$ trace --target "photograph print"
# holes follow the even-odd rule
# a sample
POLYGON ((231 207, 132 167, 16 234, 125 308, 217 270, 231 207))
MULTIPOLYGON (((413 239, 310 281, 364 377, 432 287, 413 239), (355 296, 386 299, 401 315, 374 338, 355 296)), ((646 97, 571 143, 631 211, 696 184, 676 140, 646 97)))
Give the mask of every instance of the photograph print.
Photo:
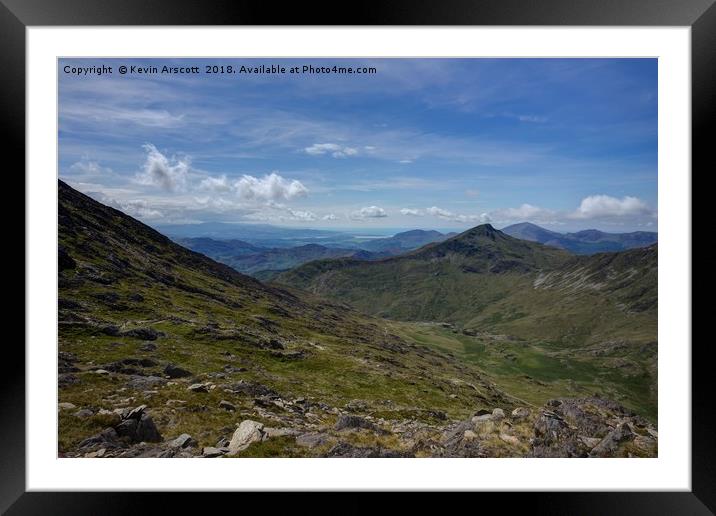
POLYGON ((240 458, 253 457, 378 458, 641 458, 658 456, 657 213, 657 59, 250 58, 192 59, 58 59, 58 296, 57 455, 66 458, 240 458))

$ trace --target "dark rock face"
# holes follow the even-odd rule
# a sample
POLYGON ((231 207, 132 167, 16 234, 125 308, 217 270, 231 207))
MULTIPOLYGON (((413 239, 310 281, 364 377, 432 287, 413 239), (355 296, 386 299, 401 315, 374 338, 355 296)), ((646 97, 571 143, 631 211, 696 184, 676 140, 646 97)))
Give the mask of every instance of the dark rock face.
POLYGON ((168 381, 166 379, 156 376, 152 376, 132 375, 126 385, 128 388, 138 390, 147 390, 155 388, 160 385, 164 384, 168 381))
POLYGON ((65 388, 71 385, 77 384, 81 382, 79 378, 73 374, 67 373, 62 373, 58 375, 58 386, 60 389, 65 388))
POLYGON ((378 447, 358 447, 344 442, 340 442, 333 446, 324 456, 331 458, 396 458, 415 457, 411 453, 385 449, 378 447))
POLYGON ((62 374, 67 373, 77 372, 80 370, 73 365, 78 361, 76 357, 70 353, 60 351, 58 354, 58 373, 62 374))
POLYGON ((122 336, 131 337, 140 339, 144 340, 153 341, 165 334, 150 327, 145 328, 137 328, 125 331, 121 333, 122 336))
POLYGON ((275 391, 264 385, 257 383, 244 381, 242 380, 225 388, 227 390, 234 393, 239 393, 258 397, 262 396, 279 398, 281 396, 275 391))
POLYGON ((154 351, 157 349, 157 345, 151 342, 144 342, 142 346, 138 347, 139 351, 150 352, 154 351))
POLYGON ((645 453, 652 455, 656 451, 655 429, 642 418, 615 402, 597 397, 590 398, 550 400, 535 419, 532 455, 536 457, 626 457, 633 453, 645 453), (628 446, 634 441, 634 446, 628 446))
POLYGON ((359 428, 372 430, 377 429, 375 425, 369 421, 359 416, 353 415, 341 415, 335 425, 334 429, 338 430, 359 428))
POLYGON ((177 366, 173 364, 167 364, 164 370, 164 374, 165 374, 171 378, 180 378, 192 376, 191 372, 187 370, 177 366))
POLYGON ((127 437, 130 442, 160 442, 162 438, 151 417, 144 412, 146 406, 141 406, 132 410, 127 414, 122 416, 122 421, 117 425, 116 430, 117 434, 121 437, 127 437))
POLYGON ((100 446, 107 448, 112 448, 121 447, 122 445, 119 440, 119 436, 116 430, 110 427, 97 434, 82 441, 78 446, 80 450, 94 448, 100 446))
POLYGON ((62 246, 58 246, 58 263, 59 271, 62 272, 62 271, 75 269, 77 265, 75 261, 67 252, 62 246))

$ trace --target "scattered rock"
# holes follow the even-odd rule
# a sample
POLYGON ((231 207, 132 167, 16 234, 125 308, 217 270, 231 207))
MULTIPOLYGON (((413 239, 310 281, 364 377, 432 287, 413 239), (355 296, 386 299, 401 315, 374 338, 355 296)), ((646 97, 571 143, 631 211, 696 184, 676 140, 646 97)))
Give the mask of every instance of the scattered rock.
POLYGON ((110 373, 110 372, 104 369, 97 369, 92 372, 99 375, 109 375, 110 373))
POLYGON ((186 448, 195 446, 198 442, 192 438, 189 434, 184 433, 170 442, 169 445, 170 447, 179 448, 186 448))
POLYGON ((324 456, 332 458, 396 458, 413 457, 414 455, 407 452, 393 450, 376 447, 359 447, 343 442, 339 442, 330 449, 324 456))
POLYGON ((296 445, 309 448, 314 448, 322 445, 329 441, 330 437, 328 434, 322 433, 313 432, 311 433, 302 434, 296 437, 296 445))
POLYGON ((144 342, 143 345, 138 348, 140 351, 149 352, 155 351, 157 349, 157 345, 151 342, 144 342))
POLYGON ((58 408, 61 410, 71 410, 76 408, 77 407, 73 404, 68 402, 61 402, 59 403, 58 404, 58 408))
POLYGON ((73 415, 76 417, 82 418, 86 418, 90 417, 94 414, 92 410, 88 409, 84 408, 86 409, 81 409, 74 413, 73 415))
POLYGON ((243 420, 238 428, 234 433, 228 447, 229 449, 229 454, 233 455, 248 448, 252 443, 261 441, 267 438, 267 434, 263 431, 264 425, 258 422, 250 420, 243 420))
POLYGON ((187 389, 193 392, 200 393, 208 393, 212 384, 208 383, 197 383, 189 386, 187 389))
POLYGON ((150 327, 141 327, 121 332, 121 336, 136 338, 144 340, 153 341, 160 337, 164 336, 165 334, 154 329, 150 327))
POLYGON ((623 423, 619 425, 602 439, 603 440, 590 451, 589 456, 594 457, 608 457, 613 456, 622 442, 633 440, 635 436, 628 426, 623 423))
POLYGON ((223 408, 225 410, 230 411, 234 411, 236 410, 236 406, 228 401, 222 399, 219 403, 219 408, 223 408))
POLYGON ((116 447, 121 446, 118 433, 115 429, 110 427, 105 429, 101 432, 84 440, 79 443, 78 448, 81 450, 101 445, 105 447, 116 447))
POLYGON ((145 411, 147 405, 142 405, 128 411, 123 412, 122 420, 116 427, 117 434, 122 437, 126 437, 132 442, 160 442, 162 438, 151 417, 145 411))
POLYGON ((271 356, 278 359, 283 360, 299 360, 307 358, 308 354, 303 351, 271 351, 271 356))
POLYGON ((503 410, 500 408, 495 408, 492 413, 493 419, 500 420, 505 418, 505 414, 503 410))
POLYGON ((77 372, 80 370, 74 365, 77 359, 73 354, 66 352, 58 352, 58 373, 68 373, 77 372))
POLYGON ((292 436, 296 436, 300 434, 300 431, 292 428, 278 428, 264 427, 264 431, 269 438, 274 437, 292 436))
POLYGON ((173 364, 168 364, 164 369, 163 373, 171 378, 180 378, 192 376, 192 373, 189 371, 173 364))
POLYGON ((229 450, 225 448, 223 449, 212 447, 204 447, 202 450, 202 456, 208 458, 212 458, 221 456, 226 454, 229 450))
POLYGON ((376 430, 376 425, 362 417, 354 415, 341 415, 335 425, 334 429, 337 430, 360 428, 372 430, 376 430))
POLYGON ((156 376, 151 376, 131 375, 129 381, 125 384, 127 388, 144 391, 149 390, 155 387, 166 384, 167 380, 163 378, 156 376))
POLYGON ((69 373, 58 374, 58 388, 62 389, 76 384, 81 383, 79 378, 73 374, 69 373))
POLYGON ((246 394, 250 396, 254 396, 281 397, 277 392, 262 384, 242 380, 234 384, 226 386, 225 389, 230 392, 237 394, 237 393, 246 394))
POLYGON ((530 410, 527 408, 523 407, 519 407, 514 409, 511 413, 511 418, 516 421, 519 421, 528 418, 530 415, 530 410))
POLYGON ((516 446, 521 444, 521 441, 516 437, 508 434, 500 433, 499 438, 503 441, 509 444, 516 446))

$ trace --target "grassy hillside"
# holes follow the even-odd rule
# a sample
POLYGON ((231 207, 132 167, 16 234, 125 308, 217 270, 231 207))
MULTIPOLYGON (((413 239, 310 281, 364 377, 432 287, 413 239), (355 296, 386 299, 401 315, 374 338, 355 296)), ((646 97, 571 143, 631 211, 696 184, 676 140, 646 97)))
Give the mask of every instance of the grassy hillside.
POLYGON ((278 280, 303 288, 321 296, 350 304, 363 312, 393 320, 392 329, 408 340, 456 353, 493 376, 500 387, 517 396, 530 398, 536 403, 561 393, 601 392, 655 419, 657 399, 657 246, 588 256, 572 256, 562 251, 511 238, 487 226, 481 226, 440 244, 428 246, 407 255, 371 263, 340 260, 313 262, 278 276, 278 280), (536 386, 533 380, 547 383, 536 386))
MULTIPOLYGON (((452 338, 433 330, 425 343, 412 328, 361 314, 342 303, 328 302, 305 292, 268 286, 181 246, 121 212, 98 203, 59 182, 58 372, 59 454, 64 457, 352 457, 655 456, 657 432, 650 421, 610 400, 586 395, 586 391, 560 389, 556 380, 549 391, 559 397, 541 408, 537 396, 526 396, 528 383, 510 385, 491 352, 473 356, 471 349, 439 344, 452 338), (555 431, 553 414, 563 414, 555 431), (509 386, 517 395, 505 392, 499 385, 509 386)), ((519 265, 529 267, 554 259, 534 253, 519 265)), ((560 278, 547 279, 553 290, 561 288, 560 278)), ((505 253, 503 261, 516 261, 505 253)))
MULTIPOLYGON (((345 404, 358 399, 372 415, 433 421, 436 413, 451 418, 465 417, 481 408, 514 407, 514 400, 495 388, 476 368, 466 366, 451 356, 406 341, 388 331, 384 323, 342 306, 268 286, 178 245, 157 232, 118 211, 98 203, 60 182, 59 187, 59 346, 61 356, 59 401, 90 410, 90 417, 75 416, 74 409, 60 411, 59 430, 60 452, 75 455, 80 442, 105 427, 112 416, 106 413, 146 403, 163 437, 190 433, 203 446, 212 446, 235 430, 236 421, 246 418, 273 425, 299 427, 304 433, 312 428, 332 427, 345 404), (186 378, 167 379, 165 369, 171 363, 192 373, 186 378), (203 394, 186 390, 192 383, 210 382, 217 387, 203 394), (309 415, 297 415, 288 406, 312 405, 309 415), (223 399, 236 406, 233 412, 218 408, 223 399), (250 387, 234 392, 229 388, 243 382, 250 387), (260 398, 273 392, 280 398, 260 398)), ((286 443, 285 453, 313 454, 319 452, 286 443)))
POLYGON ((522 338, 539 338, 580 345, 616 337, 631 338, 648 341, 656 339, 656 246, 621 253, 576 257, 560 250, 510 237, 485 224, 438 244, 433 244, 402 256, 368 263, 346 259, 311 262, 277 277, 276 282, 295 286, 325 297, 347 303, 366 313, 399 320, 451 322, 466 328, 482 328, 497 331, 507 331, 522 338))

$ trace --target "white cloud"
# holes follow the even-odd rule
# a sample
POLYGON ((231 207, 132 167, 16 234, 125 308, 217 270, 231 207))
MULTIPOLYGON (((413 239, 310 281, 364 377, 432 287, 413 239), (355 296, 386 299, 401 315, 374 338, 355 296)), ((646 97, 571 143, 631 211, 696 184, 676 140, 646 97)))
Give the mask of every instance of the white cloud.
POLYGON ((315 221, 318 217, 313 213, 309 211, 293 210, 289 210, 290 215, 291 213, 292 220, 305 221, 315 221))
POLYGON ((386 211, 382 208, 375 206, 367 206, 369 207, 364 207, 357 211, 351 212, 350 218, 356 220, 372 218, 383 218, 387 217, 386 211))
POLYGON ((417 209, 404 208, 400 210, 401 215, 412 216, 422 216, 424 215, 422 211, 423 210, 417 209))
POLYGON ((202 179, 199 185, 199 189, 202 190, 220 193, 229 192, 232 190, 232 185, 225 175, 218 177, 209 177, 202 179))
POLYGON ((331 214, 327 214, 322 217, 322 220, 328 221, 332 221, 337 220, 338 217, 334 214, 330 213, 331 214))
POLYGON ((233 184, 233 189, 240 198, 247 200, 270 201, 288 200, 307 195, 308 191, 306 187, 298 180, 288 180, 273 172, 260 178, 260 179, 250 175, 244 175, 233 184))
POLYGON ((507 220, 516 220, 539 219, 554 217, 554 213, 555 212, 526 203, 517 208, 509 208, 501 210, 497 210, 494 215, 498 217, 507 220))
POLYGON ((186 188, 187 177, 190 170, 190 160, 186 156, 177 158, 173 156, 170 159, 160 152, 154 145, 148 143, 142 146, 147 154, 142 170, 135 178, 140 184, 156 186, 168 191, 182 191, 186 188))
POLYGON ((413 163, 413 160, 407 159, 406 159, 399 160, 399 163, 402 164, 409 164, 413 163))
MULTIPOLYGON (((329 154, 335 158, 342 158, 358 155, 358 150, 357 148, 331 143, 323 143, 321 144, 314 144, 304 149, 305 152, 310 155, 322 155, 329 154)), ((366 150, 374 150, 374 147, 365 147, 366 150)))
POLYGON ((595 195, 584 198, 581 202, 580 205, 570 216, 570 218, 581 219, 610 218, 649 215, 653 212, 645 202, 636 197, 626 196, 621 199, 605 195, 595 195))
POLYGON ((141 199, 120 201, 101 192, 87 192, 87 194, 103 204, 119 210, 126 214, 136 218, 147 220, 153 220, 162 218, 164 213, 151 207, 147 201, 141 199))
POLYGON ((547 118, 543 116, 531 115, 518 115, 517 117, 519 121, 525 122, 538 123, 543 123, 547 121, 547 118))
POLYGON ((479 215, 471 215, 457 214, 441 208, 434 206, 426 209, 426 212, 430 215, 446 220, 463 223, 487 223, 491 221, 490 217, 486 212, 479 215))
POLYGON ((69 169, 70 174, 74 176, 80 176, 85 179, 104 177, 113 174, 112 169, 102 166, 96 161, 90 160, 87 158, 81 158, 83 159, 71 165, 69 169))

